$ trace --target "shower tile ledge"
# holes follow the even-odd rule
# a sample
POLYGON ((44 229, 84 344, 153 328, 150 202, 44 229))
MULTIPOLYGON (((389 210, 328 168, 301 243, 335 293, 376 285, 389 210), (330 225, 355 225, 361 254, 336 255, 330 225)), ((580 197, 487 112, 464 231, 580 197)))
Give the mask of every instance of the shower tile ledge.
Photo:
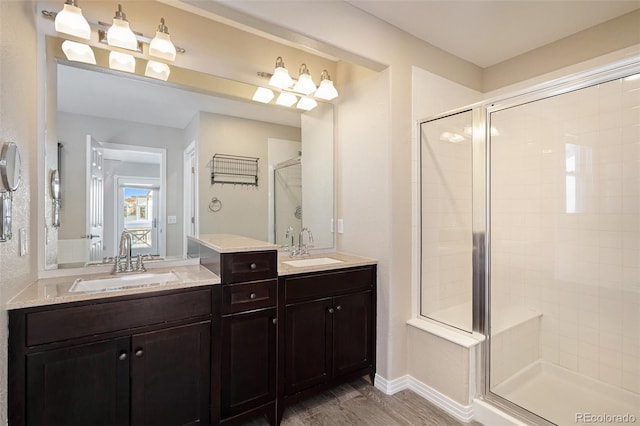
POLYGON ((485 336, 479 333, 468 333, 456 330, 441 324, 424 319, 415 318, 407 321, 408 325, 437 336, 463 347, 468 348, 474 347, 485 340, 485 336))

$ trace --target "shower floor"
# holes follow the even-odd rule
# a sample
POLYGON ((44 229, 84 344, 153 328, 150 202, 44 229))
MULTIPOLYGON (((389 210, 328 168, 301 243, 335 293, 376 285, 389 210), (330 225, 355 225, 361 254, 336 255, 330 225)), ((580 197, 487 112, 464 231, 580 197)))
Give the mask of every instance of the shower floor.
POLYGON ((600 424, 621 424, 626 423, 637 424, 640 420, 640 395, 626 391, 557 366, 542 361, 538 361, 522 370, 496 387, 492 388, 492 392, 506 399, 559 425, 600 424), (627 415, 627 420, 616 421, 612 418, 602 418, 600 422, 586 419, 586 415, 599 416, 622 416, 627 415), (583 414, 582 420, 578 417, 583 414))

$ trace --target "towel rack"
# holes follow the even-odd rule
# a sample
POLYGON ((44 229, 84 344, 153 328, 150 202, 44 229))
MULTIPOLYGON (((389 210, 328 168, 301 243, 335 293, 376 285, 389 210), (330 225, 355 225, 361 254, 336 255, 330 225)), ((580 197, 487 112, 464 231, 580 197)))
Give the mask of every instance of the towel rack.
POLYGON ((220 183, 225 183, 242 184, 258 186, 258 162, 259 158, 255 157, 251 157, 221 154, 214 154, 212 161, 211 184, 220 183))

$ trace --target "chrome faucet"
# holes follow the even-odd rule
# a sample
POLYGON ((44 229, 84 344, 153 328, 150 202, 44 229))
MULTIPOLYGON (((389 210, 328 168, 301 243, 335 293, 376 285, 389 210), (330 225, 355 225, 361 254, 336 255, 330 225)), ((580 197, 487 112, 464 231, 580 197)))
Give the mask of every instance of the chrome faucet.
POLYGON ((135 266, 132 260, 132 238, 130 233, 124 230, 121 235, 118 254, 114 259, 114 267, 113 274, 131 272, 145 272, 146 270, 143 261, 143 256, 138 254, 135 266))
POLYGON ((294 239, 294 228, 290 225, 289 225, 286 230, 285 239, 286 237, 287 241, 288 241, 290 237, 290 243, 287 247, 287 250, 291 253, 291 257, 296 255, 296 251, 294 239))
POLYGON ((297 254, 301 256, 310 254, 308 250, 309 245, 313 243, 313 237, 312 233, 310 229, 306 227, 303 227, 299 233, 298 246, 297 254), (308 244, 304 244, 303 239, 303 235, 305 231, 307 232, 308 236, 308 244))

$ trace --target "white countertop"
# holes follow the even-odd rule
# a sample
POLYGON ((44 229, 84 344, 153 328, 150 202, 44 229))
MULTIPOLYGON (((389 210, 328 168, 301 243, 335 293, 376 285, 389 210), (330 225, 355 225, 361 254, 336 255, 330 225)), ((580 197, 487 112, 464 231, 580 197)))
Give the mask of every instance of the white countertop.
POLYGON ((278 259, 278 276, 291 275, 312 272, 317 272, 341 269, 369 265, 373 265, 377 264, 377 260, 345 253, 337 252, 319 253, 306 256, 298 256, 294 257, 281 255, 278 259), (292 266, 282 262, 310 259, 317 259, 320 258, 328 258, 342 261, 337 263, 307 266, 292 266))
POLYGON ((277 250, 278 246, 274 244, 246 237, 230 234, 200 234, 196 236, 189 236, 186 238, 199 243, 214 250, 219 253, 248 252, 252 251, 277 250))
POLYGON ((84 280, 109 277, 109 274, 102 274, 60 277, 40 279, 30 285, 8 302, 5 308, 9 310, 71 302, 99 299, 120 296, 210 285, 220 283, 220 278, 210 271, 199 265, 189 265, 186 266, 160 267, 151 269, 147 272, 157 273, 172 272, 178 277, 178 281, 171 281, 166 283, 106 291, 70 292, 70 288, 76 279, 80 277, 84 280))

